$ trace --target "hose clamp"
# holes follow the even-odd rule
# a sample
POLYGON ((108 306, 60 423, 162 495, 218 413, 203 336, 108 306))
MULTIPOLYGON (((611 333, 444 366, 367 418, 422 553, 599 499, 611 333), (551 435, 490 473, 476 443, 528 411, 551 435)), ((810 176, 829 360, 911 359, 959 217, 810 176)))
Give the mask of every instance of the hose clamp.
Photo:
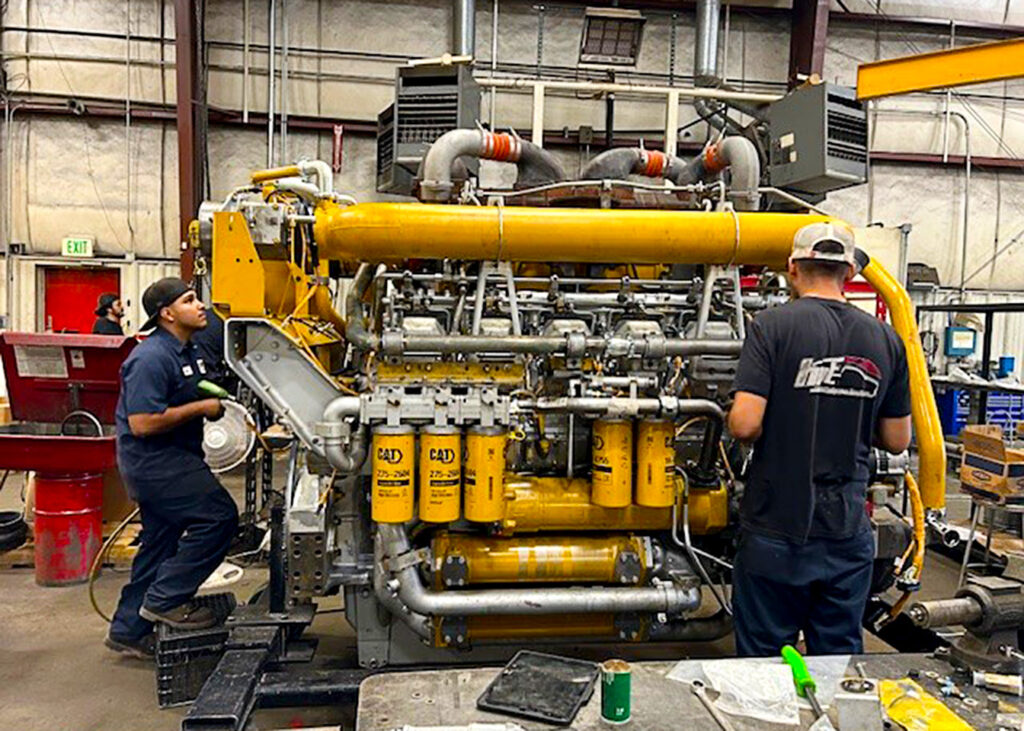
POLYGON ((431 559, 431 551, 427 548, 422 548, 403 553, 395 557, 384 559, 382 563, 385 570, 389 572, 396 573, 406 568, 416 566, 422 563, 429 563, 431 559))

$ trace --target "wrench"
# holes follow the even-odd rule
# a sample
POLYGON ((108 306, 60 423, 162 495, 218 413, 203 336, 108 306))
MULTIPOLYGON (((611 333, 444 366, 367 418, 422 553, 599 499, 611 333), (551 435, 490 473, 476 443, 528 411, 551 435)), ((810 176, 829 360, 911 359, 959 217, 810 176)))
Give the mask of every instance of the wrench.
POLYGON ((699 680, 693 680, 691 684, 692 691, 712 716, 722 731, 734 731, 733 727, 729 721, 707 696, 705 683, 699 680))

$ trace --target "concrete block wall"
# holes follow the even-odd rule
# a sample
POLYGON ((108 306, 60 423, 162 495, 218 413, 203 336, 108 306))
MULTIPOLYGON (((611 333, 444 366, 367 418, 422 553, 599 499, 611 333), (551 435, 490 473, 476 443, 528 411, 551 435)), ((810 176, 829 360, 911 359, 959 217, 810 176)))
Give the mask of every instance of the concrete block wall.
MULTIPOLYGON (((36 256, 54 256, 64 235, 94 235, 98 256, 169 260, 178 253, 177 152, 174 122, 45 115, 17 108, 28 96, 61 104, 71 97, 85 104, 174 105, 173 2, 164 0, 10 0, 3 16, 3 47, 12 120, 0 134, 0 235, 36 256)), ((291 115, 370 122, 392 99, 395 68, 409 58, 435 56, 450 49, 450 2, 446 0, 276 0, 286 7, 291 54, 285 99, 291 115)), ((910 259, 937 266, 944 284, 959 284, 964 233, 964 169, 878 162, 872 166, 870 184, 831 194, 823 207, 857 225, 911 223, 910 259)), ((239 0, 207 0, 204 30, 208 48, 208 96, 210 107, 263 113, 267 104, 267 0, 248 0, 248 19, 239 0), (241 49, 247 25, 251 47, 247 65, 241 49)), ((975 166, 968 193, 967 268, 971 288, 1009 290, 1024 289, 1024 247, 1014 244, 994 264, 984 265, 998 248, 1024 234, 1024 174, 975 166)), ((781 93, 787 73, 789 34, 787 15, 756 14, 737 8, 728 11, 728 27, 722 29, 721 68, 730 83, 745 89, 781 93)), ((962 154, 965 150, 965 127, 956 117, 948 126, 941 116, 947 103, 944 93, 893 98, 872 105, 872 146, 876 151, 962 154)), ((967 88, 948 103, 966 117, 974 156, 1016 158, 1024 146, 1024 81, 967 88)), ((881 23, 873 27, 835 21, 829 30, 825 80, 852 85, 858 62, 948 47, 949 31, 911 32, 881 23)), ((692 72, 693 14, 685 9, 676 14, 649 12, 636 74, 675 74, 676 84, 687 85, 692 72), (676 38, 675 64, 670 64, 673 24, 676 38)), ((210 194, 219 199, 267 161, 266 127, 213 126, 209 132, 210 194)), ((498 60, 502 73, 534 74, 541 17, 531 2, 499 0, 498 60)), ((941 0, 934 2, 881 1, 882 13, 1024 25, 1024 0, 941 0)), ((543 17, 542 66, 575 70, 582 25, 582 6, 548 2, 543 17)), ((364 201, 385 198, 374 191, 375 142, 371 134, 345 134, 343 167, 334 185, 364 201)), ((653 148, 662 146, 664 105, 621 94, 615 109, 618 134, 643 137, 653 148)), ((544 126, 550 130, 604 127, 604 102, 567 93, 548 97, 544 126)), ((529 93, 499 92, 495 123, 527 134, 532 120, 529 93)), ((293 129, 288 137, 288 158, 331 157, 330 133, 293 129)), ((490 68, 492 1, 477 0, 477 74, 486 75, 490 68)), ((572 171, 584 162, 579 153, 562 147, 558 153, 572 171)), ((875 12, 875 0, 846 0, 852 12, 875 12)), ((701 142, 709 132, 698 122, 684 139, 701 142)), ((681 125, 697 119, 691 106, 680 108, 681 125)), ((957 45, 979 41, 957 32, 957 45)), ((489 118, 489 95, 485 93, 482 117, 489 118)), ((769 0, 765 5, 787 6, 785 0, 769 0)))

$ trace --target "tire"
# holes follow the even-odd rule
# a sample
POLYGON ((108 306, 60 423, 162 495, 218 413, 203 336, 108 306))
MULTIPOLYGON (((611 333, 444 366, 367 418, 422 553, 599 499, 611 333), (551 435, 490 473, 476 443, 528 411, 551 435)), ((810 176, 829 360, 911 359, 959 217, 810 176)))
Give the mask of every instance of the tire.
POLYGON ((0 552, 16 549, 25 543, 28 532, 28 527, 20 512, 12 511, 0 511, 0 552))

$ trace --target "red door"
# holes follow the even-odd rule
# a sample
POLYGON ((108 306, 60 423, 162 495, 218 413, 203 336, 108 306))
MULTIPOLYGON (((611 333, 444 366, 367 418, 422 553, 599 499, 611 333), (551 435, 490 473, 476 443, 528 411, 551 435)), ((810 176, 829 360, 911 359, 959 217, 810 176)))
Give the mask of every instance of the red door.
POLYGON ((99 296, 107 292, 120 294, 120 271, 116 269, 81 267, 45 267, 44 272, 45 331, 91 333, 96 317, 94 313, 99 296))

